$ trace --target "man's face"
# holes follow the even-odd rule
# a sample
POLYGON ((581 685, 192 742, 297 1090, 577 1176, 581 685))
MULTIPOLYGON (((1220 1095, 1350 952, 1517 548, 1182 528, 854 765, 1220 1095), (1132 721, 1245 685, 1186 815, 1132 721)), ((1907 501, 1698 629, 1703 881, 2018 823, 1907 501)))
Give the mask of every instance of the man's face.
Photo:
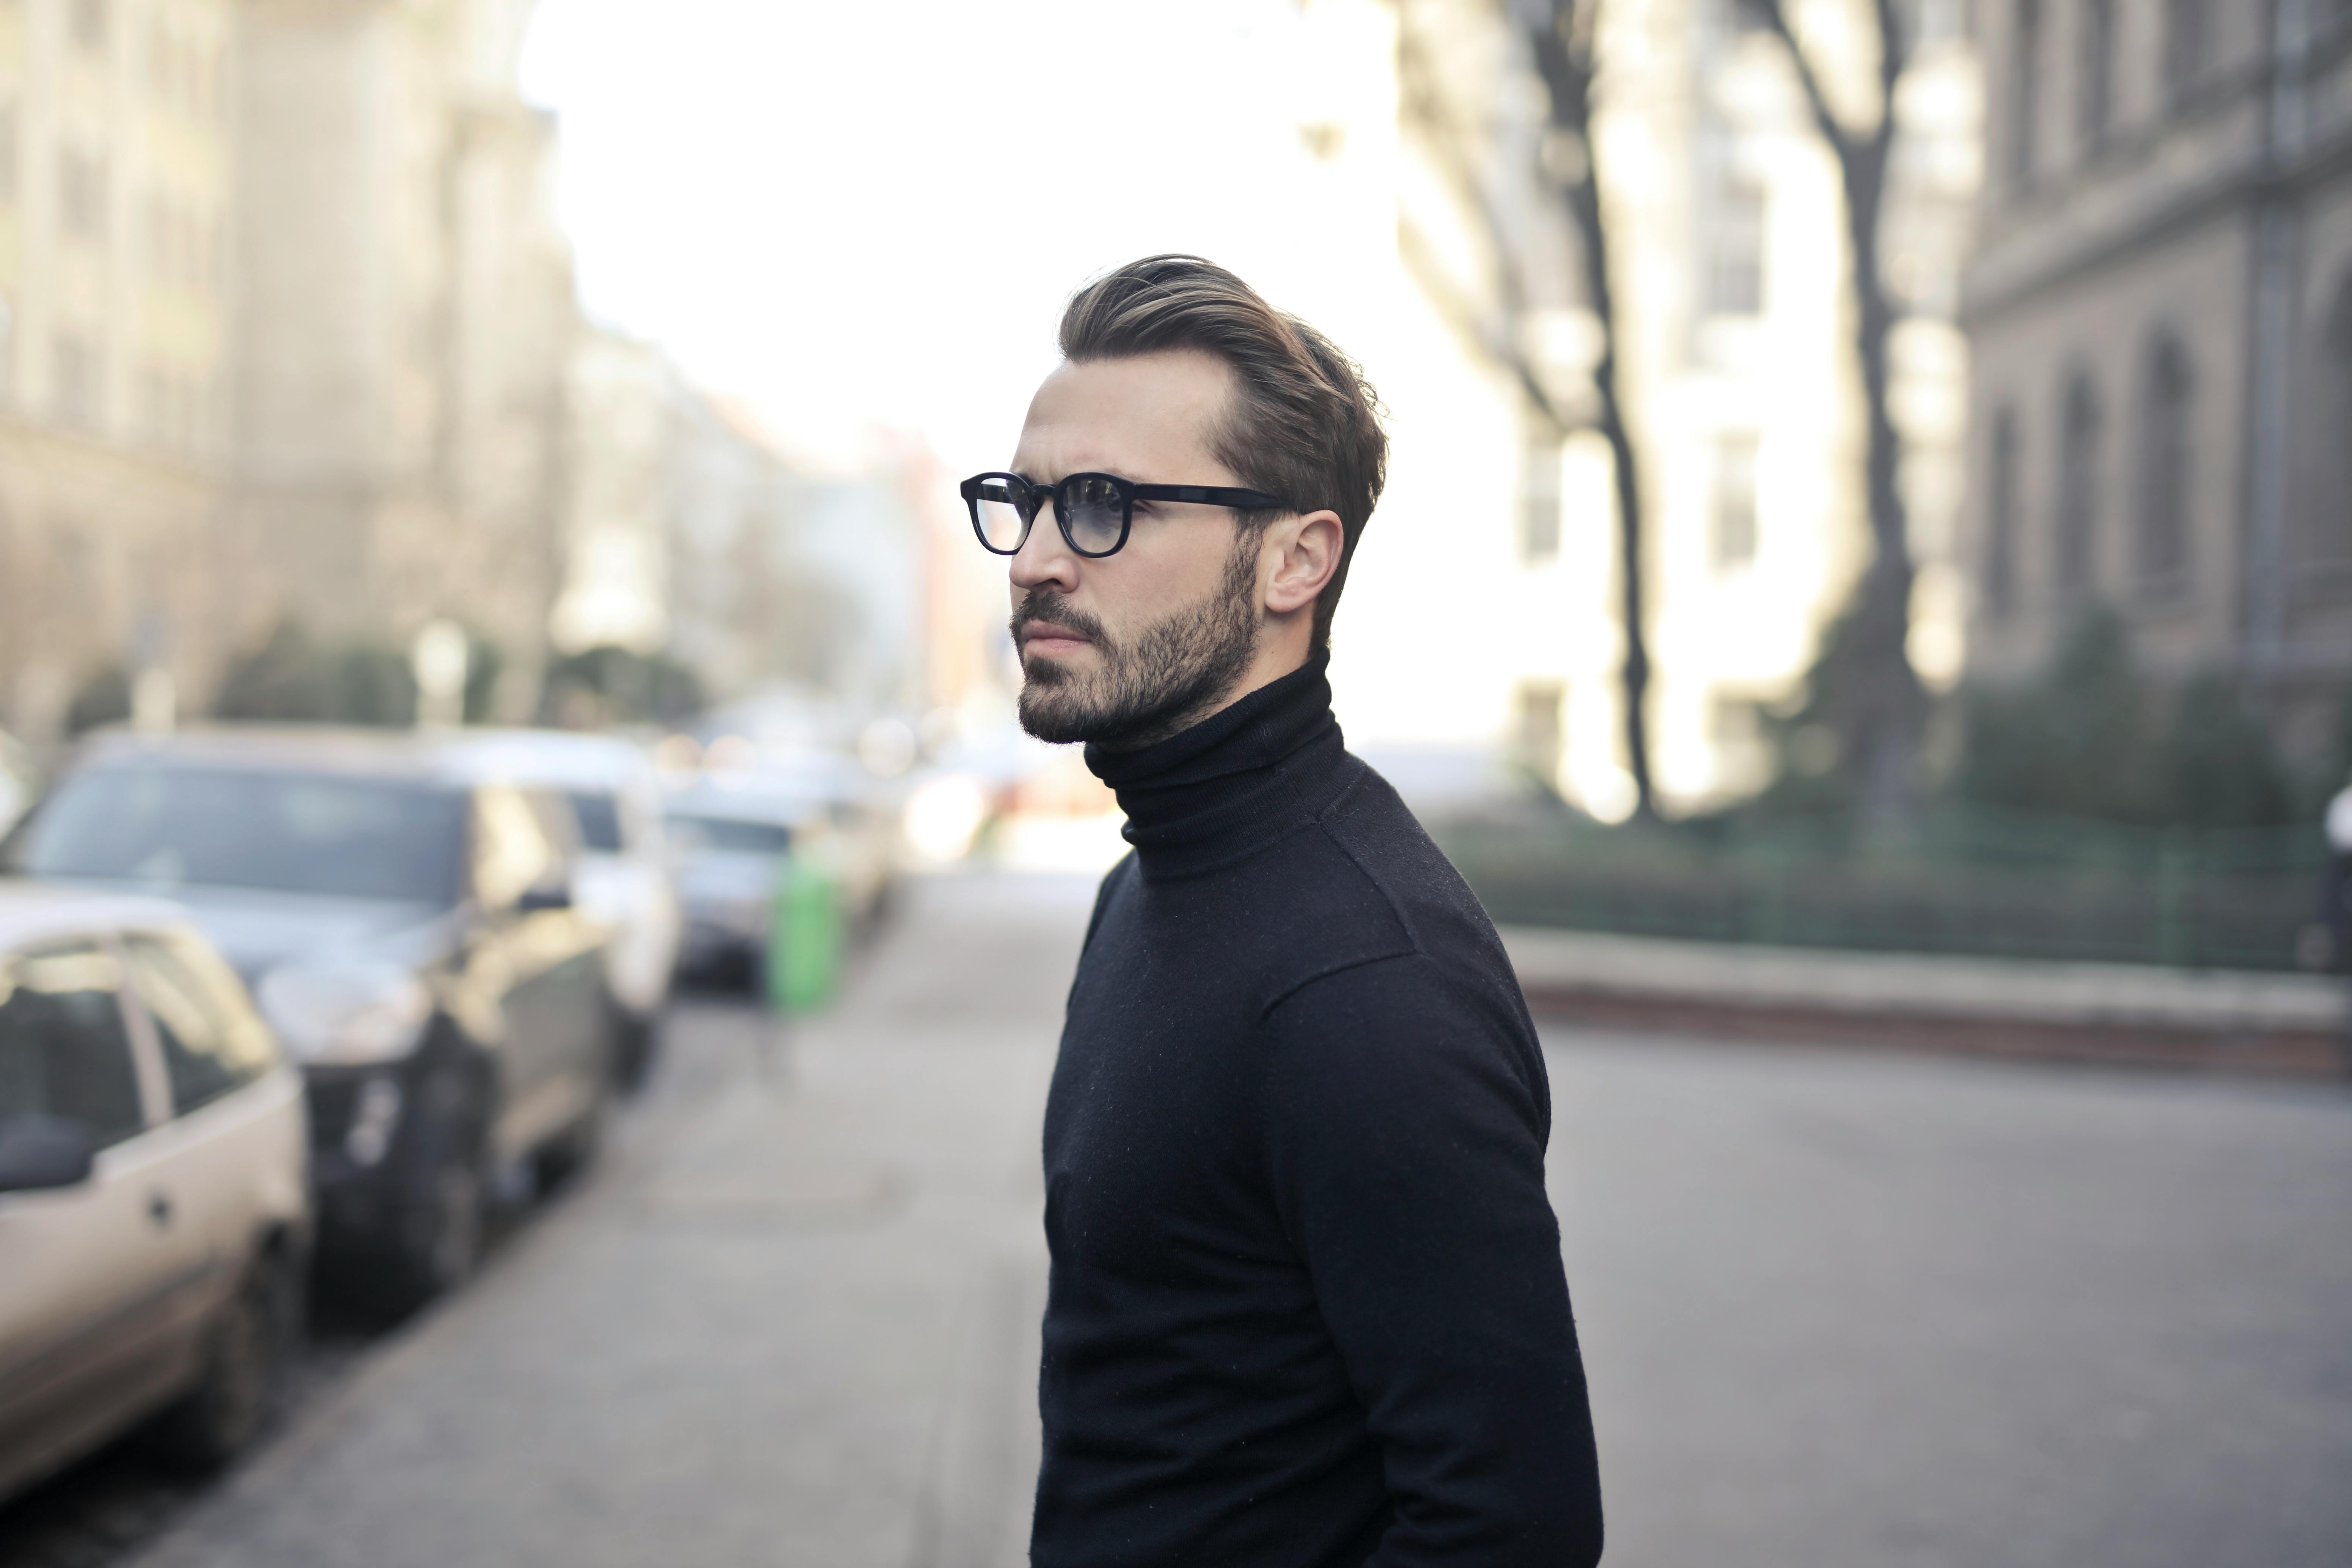
MULTIPOLYGON (((1023 726, 1041 740, 1136 746, 1171 735, 1219 705, 1252 664, 1261 616, 1258 551, 1226 508, 1138 501, 1125 547, 1107 558, 1082 557, 1067 547, 1050 506, 1041 510, 1010 567, 1013 631, 1026 678, 1019 706, 1023 726)), ((1011 468, 1034 483, 1050 484, 1075 471, 1108 473, 1141 484, 1242 485, 1211 452, 1208 440, 1234 393, 1233 372, 1213 356, 1186 352, 1064 364, 1045 381, 1033 401, 1011 468)))

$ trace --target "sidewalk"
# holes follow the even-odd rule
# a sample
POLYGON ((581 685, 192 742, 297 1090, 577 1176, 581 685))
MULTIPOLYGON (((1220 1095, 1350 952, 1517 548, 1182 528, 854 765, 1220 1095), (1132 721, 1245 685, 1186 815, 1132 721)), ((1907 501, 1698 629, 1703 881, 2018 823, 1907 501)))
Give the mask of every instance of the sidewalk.
POLYGON ((2344 1077, 2347 996, 2341 980, 2315 976, 1707 943, 1511 926, 1501 932, 1532 1009, 1551 1019, 1600 1026, 1663 1028, 1830 1043, 1899 1045, 1983 1055, 2108 1062, 2301 1078, 2344 1077))
POLYGON ((476 1286, 425 1319, 149 1554, 142 1568, 466 1568, 475 1564, 691 1568, 778 1564, 987 1568, 1023 1561, 1035 1452, 1034 1382, 1044 1269, 1035 1121, 1090 885, 943 877, 910 888, 906 914, 831 1015, 804 1027, 763 1070, 765 1021, 749 1009, 689 1013, 665 1072, 706 1079, 689 1103, 656 1106, 587 1190, 534 1227, 476 1286))

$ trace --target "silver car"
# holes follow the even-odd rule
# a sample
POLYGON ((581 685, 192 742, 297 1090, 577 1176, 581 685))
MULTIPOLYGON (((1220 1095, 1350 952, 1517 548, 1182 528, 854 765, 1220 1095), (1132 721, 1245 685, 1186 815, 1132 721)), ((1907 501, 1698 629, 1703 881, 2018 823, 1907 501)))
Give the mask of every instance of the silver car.
POLYGON ((173 905, 0 883, 0 1497, 16 1491, 142 1420, 166 1452, 200 1466, 226 1462, 262 1425, 283 1354, 297 1333, 310 1233, 303 1084, 231 969, 173 905))
POLYGON ((608 930, 605 963, 607 988, 616 1006, 614 1068, 623 1088, 641 1085, 653 1062, 680 947, 683 919, 671 875, 659 779, 651 760, 641 748, 617 737, 545 731, 469 731, 451 753, 482 774, 560 794, 572 810, 579 832, 573 886, 581 912, 608 930))

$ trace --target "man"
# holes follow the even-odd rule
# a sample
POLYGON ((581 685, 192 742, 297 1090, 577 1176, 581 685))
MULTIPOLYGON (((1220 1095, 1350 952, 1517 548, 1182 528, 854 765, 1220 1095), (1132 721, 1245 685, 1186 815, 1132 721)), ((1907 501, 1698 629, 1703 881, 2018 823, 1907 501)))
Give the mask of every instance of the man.
MULTIPOLYGON (((1542 1165, 1550 1114, 1543 1059, 1507 958, 1476 901, 1382 779, 1344 750, 1325 678, 1327 635, 1350 558, 1382 485, 1387 448, 1369 387, 1334 346, 1207 261, 1163 256, 1125 266, 1079 292, 1061 322, 1062 363, 1036 392, 1011 468, 963 485, 982 543, 1009 558, 1024 727, 1045 741, 1087 742, 1087 764, 1118 792, 1134 851, 1104 879, 1073 986, 1044 1130, 1051 1274, 1040 1388, 1045 1442, 1031 1551, 1038 1568, 1592 1564, 1601 1525, 1586 1392, 1542 1165)), ((1475 628, 1475 606, 1433 606, 1433 637, 1475 628)))

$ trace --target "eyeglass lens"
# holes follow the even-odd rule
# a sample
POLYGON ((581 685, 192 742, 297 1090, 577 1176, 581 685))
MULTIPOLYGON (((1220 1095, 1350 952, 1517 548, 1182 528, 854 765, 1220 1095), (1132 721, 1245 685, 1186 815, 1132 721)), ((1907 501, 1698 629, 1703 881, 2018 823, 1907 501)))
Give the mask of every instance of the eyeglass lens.
MULTIPOLYGON (((1060 489, 1066 512, 1061 525, 1075 549, 1088 554, 1106 554, 1120 545, 1125 510, 1118 489, 1104 479, 1081 478, 1067 482, 1060 489)), ((1021 546, 1030 520, 1052 501, 1055 491, 1043 487, 1017 487, 1008 480, 992 479, 982 485, 974 505, 982 535, 991 549, 1010 554, 1021 546)))

